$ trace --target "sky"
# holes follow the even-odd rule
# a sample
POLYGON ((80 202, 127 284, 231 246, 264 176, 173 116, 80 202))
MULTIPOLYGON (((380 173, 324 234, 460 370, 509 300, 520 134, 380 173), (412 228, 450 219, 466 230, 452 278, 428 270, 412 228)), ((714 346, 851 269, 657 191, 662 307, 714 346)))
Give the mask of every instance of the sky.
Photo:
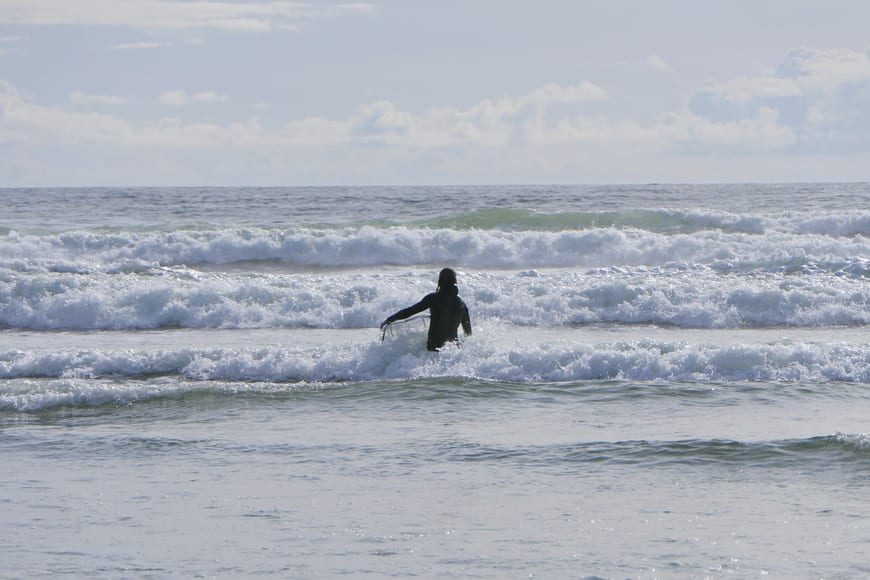
POLYGON ((870 181, 870 3, 865 0, 607 0, 375 0, 359 2, 291 2, 276 0, 0 0, 0 186, 235 186, 469 184, 555 184, 870 181))

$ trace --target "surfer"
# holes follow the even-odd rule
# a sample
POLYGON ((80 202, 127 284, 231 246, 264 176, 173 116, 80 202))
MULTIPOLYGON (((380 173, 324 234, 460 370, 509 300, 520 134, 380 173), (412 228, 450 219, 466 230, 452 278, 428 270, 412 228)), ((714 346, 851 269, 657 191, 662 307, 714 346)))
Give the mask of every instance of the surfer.
POLYGON ((449 341, 458 341, 458 328, 461 324, 465 335, 471 335, 472 331, 468 309, 466 305, 458 295, 456 272, 450 268, 443 268, 440 273, 436 292, 428 294, 418 303, 399 311, 385 319, 380 326, 382 330, 395 321, 405 319, 424 310, 429 309, 431 318, 428 331, 427 350, 436 351, 449 341))

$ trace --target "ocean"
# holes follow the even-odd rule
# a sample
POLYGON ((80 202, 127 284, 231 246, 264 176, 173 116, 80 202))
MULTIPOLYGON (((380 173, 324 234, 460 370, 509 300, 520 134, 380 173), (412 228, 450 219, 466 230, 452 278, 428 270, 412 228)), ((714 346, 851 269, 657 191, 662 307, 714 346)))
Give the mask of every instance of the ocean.
POLYGON ((0 189, 0 574, 3 578, 344 577, 572 578, 865 577, 870 571, 870 184, 818 184, 237 188, 59 188, 0 189), (460 294, 469 306, 474 334, 435 353, 425 351, 425 316, 378 330, 383 318, 434 291, 439 269, 449 266, 458 272, 460 294))

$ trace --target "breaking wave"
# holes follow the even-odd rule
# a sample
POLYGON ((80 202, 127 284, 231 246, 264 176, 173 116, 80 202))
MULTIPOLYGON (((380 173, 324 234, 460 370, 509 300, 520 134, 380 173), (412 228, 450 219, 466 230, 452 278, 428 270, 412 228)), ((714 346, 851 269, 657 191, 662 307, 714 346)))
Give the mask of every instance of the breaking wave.
POLYGON ((545 343, 522 348, 502 349, 482 339, 436 353, 421 352, 419 345, 404 340, 312 348, 264 347, 249 349, 217 349, 129 350, 65 349, 48 352, 9 350, 0 353, 1 410, 36 411, 56 406, 123 404, 202 389, 201 381, 231 383, 231 389, 263 388, 255 384, 275 385, 433 379, 456 377, 508 383, 558 384, 567 382, 613 380, 723 383, 732 382, 870 383, 870 345, 793 342, 725 346, 697 345, 665 341, 630 341, 601 344, 575 343, 545 343), (164 377, 146 382, 129 382, 138 377, 164 377), (237 383, 256 385, 248 388, 237 383))

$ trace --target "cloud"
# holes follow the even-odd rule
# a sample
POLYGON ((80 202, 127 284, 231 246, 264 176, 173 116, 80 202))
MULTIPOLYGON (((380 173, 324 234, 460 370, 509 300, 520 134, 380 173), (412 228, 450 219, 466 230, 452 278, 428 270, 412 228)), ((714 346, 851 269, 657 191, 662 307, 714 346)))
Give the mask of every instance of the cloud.
POLYGON ((25 37, 19 36, 0 36, 0 57, 10 53, 15 52, 3 45, 8 45, 16 43, 25 40, 25 37))
POLYGON ((74 143, 86 142, 117 143, 123 142, 130 130, 127 123, 112 116, 88 112, 71 111, 60 107, 53 107, 40 105, 27 98, 8 82, 0 80, 0 143, 53 144, 59 141, 74 143))
POLYGON ((348 121, 351 137, 370 144, 399 145, 414 147, 443 147, 453 145, 474 145, 486 147, 504 146, 512 142, 546 141, 547 111, 553 105, 568 106, 569 111, 580 112, 583 105, 607 99, 607 93, 596 85, 585 82, 572 86, 550 84, 518 97, 505 96, 498 99, 486 99, 464 110, 451 107, 433 108, 416 115, 402 110, 392 102, 382 101, 361 106, 356 115, 348 121))
POLYGON ((519 99, 517 105, 521 107, 531 104, 544 106, 556 103, 580 103, 607 100, 607 93, 601 87, 589 82, 583 82, 575 86, 563 87, 557 84, 546 85, 519 99))
POLYGON ((661 72, 670 73, 674 72, 673 68, 657 55, 653 54, 649 55, 646 61, 649 66, 653 69, 661 72))
POLYGON ((806 91, 818 91, 827 92, 834 91, 845 84, 856 82, 866 82, 870 77, 870 60, 868 54, 847 49, 832 49, 822 50, 806 48, 797 48, 789 52, 777 71, 777 77, 793 79, 806 91))
MULTIPOLYGON (((260 112, 270 111, 269 103, 258 103, 247 109, 250 118, 229 122, 188 122, 176 114, 163 118, 133 121, 122 116, 125 97, 72 92, 67 106, 47 106, 0 80, 0 145, 9 144, 8 151, 78 150, 83 145, 133 158, 146 150, 170 157, 175 150, 202 157, 238 154, 296 158, 302 153, 314 164, 319 155, 341 168, 341 161, 382 159, 385 168, 390 160, 423 167, 429 161, 445 169, 463 166, 471 173, 475 160, 486 160, 501 167, 562 171, 584 164, 589 171, 600 171, 590 160, 655 165, 649 160, 670 156, 674 159, 705 159, 709 164, 728 159, 784 159, 793 154, 829 155, 834 152, 866 156, 870 151, 870 64, 866 53, 801 49, 789 52, 776 73, 715 80, 698 87, 690 106, 662 112, 654 119, 615 112, 608 104, 610 97, 604 87, 588 82, 542 85, 523 94, 486 98, 466 106, 437 106, 413 111, 390 99, 361 104, 346 115, 330 118, 311 116, 274 123, 275 110, 259 119, 260 112)), ((159 94, 159 103, 176 108, 202 103, 223 103, 229 98, 221 93, 174 90, 159 94)))
POLYGON ((756 99, 791 97, 801 96, 802 90, 800 84, 793 79, 773 77, 748 77, 742 76, 727 81, 707 83, 700 92, 708 94, 717 101, 732 103, 746 103, 756 99))
POLYGON ((125 43, 108 47, 112 50, 137 50, 159 48, 172 46, 172 43, 160 42, 144 42, 125 43))
POLYGON ((74 105, 81 106, 95 105, 116 106, 125 105, 131 102, 130 98, 107 95, 99 95, 87 94, 80 91, 74 91, 70 96, 70 103, 74 105))
POLYGON ((357 14, 371 13, 373 9, 369 3, 354 3, 321 5, 313 3, 262 0, 248 2, 216 1, 154 0, 75 0, 4 0, 0 5, 0 24, 103 26, 120 26, 138 29, 215 29, 243 32, 264 32, 276 29, 298 29, 299 22, 357 14))
POLYGON ((162 42, 148 41, 125 43, 114 45, 109 47, 110 50, 119 50, 123 51, 130 50, 147 50, 161 48, 166 48, 185 45, 196 45, 205 43, 202 39, 191 39, 191 40, 180 42, 162 42))
MULTIPOLYGON (((434 108, 414 114, 389 101, 379 101, 362 105, 348 118, 338 120, 313 117, 294 120, 281 127, 262 127, 257 120, 227 125, 211 124, 189 125, 174 117, 135 126, 115 116, 93 113, 83 113, 40 105, 23 96, 10 83, 2 83, 0 93, 0 129, 12 125, 41 134, 54 127, 61 136, 75 135, 83 141, 114 139, 120 144, 171 147, 211 147, 219 145, 313 145, 399 146, 420 149, 456 146, 500 147, 515 143, 558 143, 566 141, 565 127, 553 129, 545 114, 551 105, 569 106, 569 110, 579 115, 586 104, 607 98, 604 90, 588 82, 572 86, 547 85, 520 96, 484 100, 466 109, 448 107, 434 108), (87 129, 90 121, 97 132, 92 136, 87 129), (52 123, 44 123, 45 118, 53 118, 52 123)), ((160 93, 159 102, 164 105, 178 107, 200 103, 218 103, 228 101, 228 96, 212 92, 189 92, 182 90, 171 90, 160 93)), ((119 105, 128 102, 122 97, 91 95, 76 90, 69 101, 77 106, 96 105, 119 105)), ((263 111, 264 104, 255 108, 263 111)), ((605 129, 599 125, 598 134, 605 129)))
POLYGON ((681 152, 691 154, 760 154, 781 151, 794 146, 797 142, 797 136, 791 128, 780 124, 778 111, 771 108, 760 108, 754 117, 735 121, 717 122, 700 116, 689 114, 674 114, 664 116, 656 132, 660 136, 667 136, 668 140, 681 152))
POLYGON ((795 137, 782 142, 797 150, 808 152, 830 149, 861 151, 870 150, 870 54, 846 49, 820 49, 798 48, 789 52, 774 74, 754 77, 743 76, 728 80, 708 83, 697 92, 691 103, 691 112, 700 119, 729 126, 750 124, 761 115, 768 119, 771 111, 775 113, 778 123, 795 137))
POLYGON ((161 92, 159 96, 159 102, 164 105, 180 107, 198 103, 220 103, 228 101, 228 96, 212 92, 201 92, 191 93, 181 90, 170 90, 161 92))
MULTIPOLYGON (((720 123, 686 111, 664 115, 659 122, 645 125, 629 119, 615 120, 585 113, 585 108, 608 97, 604 90, 588 82, 572 86, 546 85, 521 96, 485 99, 468 108, 441 107, 413 113, 385 100, 362 105, 350 117, 338 120, 315 117, 294 120, 282 126, 263 127, 257 118, 229 124, 204 123, 188 124, 177 116, 135 125, 112 115, 78 112, 38 105, 20 94, 6 82, 0 94, 0 132, 13 126, 34 138, 56 131, 58 138, 92 142, 116 142, 119 146, 172 148, 265 147, 383 147, 410 150, 544 148, 584 148, 597 151, 605 149, 659 151, 667 149, 713 153, 729 149, 764 152, 791 145, 796 137, 786 128, 779 126, 776 110, 766 108, 753 118, 720 123), (547 115, 550 107, 557 107, 554 115, 547 115)), ((204 102, 223 102, 227 96, 209 92, 191 93, 179 90, 162 92, 159 99, 164 105, 180 106, 204 102)), ((122 98, 74 93, 70 101, 83 105, 122 104, 122 98)))

